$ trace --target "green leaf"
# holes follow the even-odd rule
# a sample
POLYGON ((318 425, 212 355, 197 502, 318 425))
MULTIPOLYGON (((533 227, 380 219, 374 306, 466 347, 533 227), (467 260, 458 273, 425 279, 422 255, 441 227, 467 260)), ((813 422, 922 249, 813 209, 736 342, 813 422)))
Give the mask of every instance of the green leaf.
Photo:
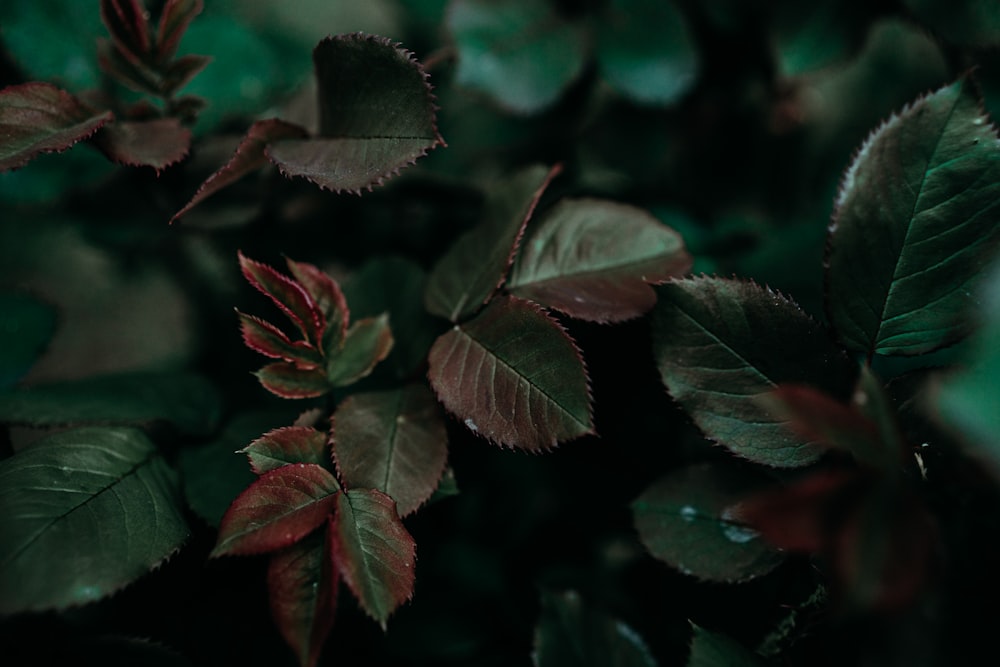
POLYGON ((239 452, 247 454, 252 470, 259 475, 286 465, 305 463, 324 465, 327 461, 326 447, 328 435, 311 427, 301 426, 286 426, 268 432, 256 439, 239 452))
POLYGON ((0 422, 40 427, 85 424, 146 424, 161 421, 168 422, 182 432, 196 435, 209 433, 214 430, 221 416, 220 398, 214 386, 200 376, 184 373, 156 372, 104 376, 40 385, 0 393, 0 422))
POLYGON ((691 89, 699 70, 698 56, 684 16, 672 0, 649 2, 642 0, 612 0, 600 17, 596 54, 597 61, 605 78, 614 86, 636 102, 659 106, 673 104, 691 89))
POLYGON ((754 653, 732 638, 722 634, 708 631, 692 623, 693 635, 687 667, 764 667, 770 663, 754 653))
POLYGON ((635 525, 641 540, 652 555, 684 573, 705 580, 728 582, 748 580, 768 573, 782 562, 783 556, 762 539, 758 533, 734 517, 733 507, 764 486, 765 480, 754 474, 734 471, 714 464, 701 464, 674 471, 651 486, 632 503, 635 525))
POLYGON ((564 199, 548 211, 526 241, 513 269, 508 288, 512 294, 532 300, 577 318, 600 322, 620 321, 637 317, 652 309, 657 295, 647 283, 663 282, 669 278, 682 275, 690 269, 692 260, 678 234, 644 211, 628 205, 593 199, 564 199))
POLYGON ((50 305, 22 291, 0 291, 0 390, 9 389, 28 372, 35 360, 41 355, 48 344, 56 328, 56 312, 50 305))
POLYGON ((370 190, 444 142, 437 130, 433 97, 423 68, 410 54, 383 37, 354 34, 327 38, 319 43, 313 53, 318 87, 320 123, 320 138, 280 141, 269 145, 266 152, 284 175, 304 177, 322 188, 336 192, 370 190))
POLYGON ((780 383, 809 383, 838 398, 850 395, 856 370, 819 324, 804 314, 793 302, 771 290, 749 282, 703 277, 672 281, 660 289, 659 302, 653 312, 653 343, 657 367, 670 395, 683 406, 706 436, 738 455, 755 462, 780 467, 804 466, 816 460, 823 451, 820 445, 791 434, 781 419, 772 415, 758 400, 780 383))
POLYGON ((535 632, 535 650, 533 654, 533 663, 537 667, 657 667, 657 663, 641 636, 633 629, 621 621, 586 603, 575 590, 562 593, 542 593, 541 613, 535 632))
POLYGON ((505 297, 495 301, 473 320, 453 328, 438 339, 430 350, 428 378, 440 401, 472 431, 499 445, 531 451, 544 450, 571 439, 594 433, 588 379, 583 360, 575 344, 558 323, 537 306, 515 297, 505 297))
POLYGON ((347 331, 341 347, 327 351, 327 380, 333 387, 343 387, 354 383, 370 374, 376 365, 387 357, 391 351, 394 341, 390 327, 388 314, 383 314, 377 317, 367 318, 355 322, 347 331))
POLYGON ((476 312, 503 284, 526 226, 539 200, 551 181, 562 169, 558 166, 550 169, 537 165, 521 171, 501 183, 490 192, 486 205, 484 221, 460 237, 436 264, 429 278, 424 297, 427 309, 432 313, 457 322, 476 312))
POLYGON ((423 384, 412 384, 403 388, 384 392, 355 394, 345 399, 334 414, 334 458, 341 478, 347 488, 375 488, 396 500, 399 516, 404 517, 418 509, 433 494, 443 474, 447 460, 447 433, 442 415, 433 394, 423 384))
POLYGON ((944 0, 903 0, 903 4, 908 9, 929 28, 955 44, 977 47, 994 47, 1000 44, 1000 6, 993 0, 966 0, 961 3, 951 3, 944 0))
POLYGON ((0 462, 0 505, 5 509, 0 517, 0 614, 64 608, 97 600, 118 590, 154 568, 176 551, 188 535, 175 475, 145 435, 136 429, 93 427, 61 432, 47 437, 10 458, 0 462))
POLYGON ((329 392, 331 387, 323 370, 319 368, 302 368, 293 363, 283 362, 277 362, 267 365, 258 370, 255 374, 263 387, 272 393, 283 398, 292 399, 301 399, 321 396, 329 392))
POLYGON ((78 142, 91 136, 114 118, 110 111, 101 111, 90 108, 73 95, 47 83, 32 82, 0 89, 0 172, 22 167, 41 153, 64 151, 78 142))
POLYGON ((787 0, 776 4, 772 26, 774 47, 778 69, 786 77, 800 76, 835 64, 848 58, 854 49, 861 48, 870 19, 861 3, 846 3, 829 0, 807 4, 792 0, 787 0))
POLYGON ((844 178, 831 225, 827 265, 828 307, 833 325, 847 347, 862 354, 922 354, 957 341, 967 332, 961 317, 975 305, 970 293, 975 278, 995 255, 1000 233, 995 217, 1000 207, 1000 140, 984 113, 972 80, 964 78, 919 100, 888 120, 866 140, 844 178))
POLYGON ((523 114, 538 112, 556 102, 562 93, 582 72, 586 58, 586 40, 584 27, 562 19, 549 3, 526 0, 458 0, 449 7, 446 20, 458 52, 458 69, 455 81, 460 85, 483 92, 504 109, 523 114))
POLYGON ((414 583, 415 555, 415 543, 398 517, 394 501, 382 492, 372 489, 352 489, 338 495, 334 542, 334 558, 345 582, 357 598, 363 610, 384 627, 388 618, 401 604, 412 596, 414 583))

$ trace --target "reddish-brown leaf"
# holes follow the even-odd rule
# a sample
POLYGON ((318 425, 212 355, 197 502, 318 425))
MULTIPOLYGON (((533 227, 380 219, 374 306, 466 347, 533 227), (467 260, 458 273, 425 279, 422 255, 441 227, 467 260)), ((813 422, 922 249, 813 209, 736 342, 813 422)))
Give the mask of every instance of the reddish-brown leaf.
POLYGON ((202 0, 167 0, 162 10, 156 35, 155 56, 159 62, 165 62, 173 57, 185 32, 193 18, 199 14, 203 8, 202 0))
POLYGON ((338 283, 314 265, 286 258, 286 263, 293 276, 306 290, 314 300, 326 324, 326 338, 322 343, 323 350, 341 346, 347 331, 349 320, 349 310, 344 296, 338 283))
POLYGON ((221 521, 217 543, 211 554, 212 558, 227 555, 247 555, 271 552, 290 546, 323 524, 335 507, 339 486, 332 474, 322 467, 314 464, 297 464, 278 468, 263 474, 235 499, 221 521))
POLYGON ((241 325, 241 330, 244 342, 249 348, 266 356, 291 362, 301 369, 318 368, 322 363, 322 358, 317 350, 304 341, 291 341, 286 334, 273 325, 256 317, 237 311, 241 325))
POLYGON ((0 172, 20 168, 40 153, 64 151, 92 134, 114 118, 110 111, 95 111, 74 96, 49 84, 34 82, 0 89, 0 172))
POLYGON ((149 52, 151 46, 145 9, 139 0, 100 0, 100 13, 102 21, 110 34, 116 49, 127 60, 134 63, 140 63, 149 52))
POLYGON ((280 467, 292 464, 303 463, 323 464, 327 461, 326 448, 328 438, 326 434, 308 426, 292 426, 275 429, 265 434, 240 451, 247 454, 251 467, 256 474, 260 475, 280 467))
POLYGON ((309 342, 318 347, 322 340, 325 322, 317 304, 303 286, 269 266, 248 258, 239 251, 238 256, 242 272, 247 281, 262 293, 268 296, 291 320, 309 342))
POLYGON ((171 62, 161 73, 159 85, 160 93, 165 96, 171 96, 186 85, 211 62, 211 58, 207 56, 195 55, 186 55, 171 62))
POLYGON ((111 160, 117 163, 132 166, 151 166, 158 172, 166 167, 178 162, 186 156, 190 147, 191 131, 181 125, 177 118, 163 118, 146 121, 120 121, 108 124, 101 128, 92 141, 111 160))
POLYGON ((319 368, 301 368, 292 363, 282 361, 269 364, 258 370, 255 374, 264 388, 282 398, 297 399, 321 396, 328 392, 331 387, 323 370, 319 368))

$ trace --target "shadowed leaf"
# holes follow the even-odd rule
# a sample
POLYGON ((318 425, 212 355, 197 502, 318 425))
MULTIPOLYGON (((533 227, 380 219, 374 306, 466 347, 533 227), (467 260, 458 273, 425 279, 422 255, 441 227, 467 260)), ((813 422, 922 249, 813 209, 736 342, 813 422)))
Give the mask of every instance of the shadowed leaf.
POLYGON ((283 466, 300 463, 323 464, 328 460, 326 451, 327 435, 311 427, 299 426, 291 426, 271 430, 240 451, 246 454, 254 472, 260 475, 283 466))
POLYGON ((305 289, 313 300, 326 326, 325 337, 322 342, 323 349, 341 345, 347 332, 350 313, 344 296, 338 283, 325 273, 312 264, 294 261, 286 257, 286 263, 293 276, 305 289))
POLYGON ((389 325, 387 313, 378 317, 366 318, 355 322, 348 330, 341 346, 327 351, 327 379, 330 385, 337 387, 349 385, 369 375, 377 364, 388 356, 393 346, 393 337, 389 325))
POLYGON ((847 397, 852 390, 855 368, 819 325, 803 313, 796 304, 776 292, 749 282, 702 277, 674 281, 660 288, 659 302, 653 312, 654 353, 661 377, 671 396, 684 407, 706 436, 740 456, 761 464, 784 467, 803 466, 816 460, 823 450, 819 444, 797 436, 759 403, 759 398, 773 390, 778 383, 814 383, 835 397, 847 397))
POLYGON ((189 24, 203 9, 203 0, 167 0, 163 7, 155 38, 155 57, 163 63, 173 57, 189 24))
POLYGON ((693 634, 687 667, 765 667, 770 663, 729 636, 708 631, 692 623, 693 634))
POLYGON ((145 121, 119 121, 105 125, 98 132, 93 139, 94 144, 112 161, 124 165, 153 167, 157 172, 183 159, 188 154, 191 138, 191 131, 181 125, 177 118, 163 118, 145 121))
POLYGON ((0 614, 65 608, 97 600, 118 590, 148 572, 175 552, 189 535, 175 475, 143 432, 129 428, 83 428, 50 435, 0 464, 0 569, 0 614))
POLYGON ((429 277, 424 296, 426 308, 432 313, 457 322, 476 312, 503 284, 524 230, 545 190, 554 177, 562 171, 559 165, 550 169, 542 166, 534 166, 521 171, 499 184, 490 194, 486 203, 485 220, 459 238, 436 264, 429 277))
POLYGON ((338 407, 334 417, 334 456, 340 476, 347 488, 375 488, 396 500, 399 516, 406 516, 421 506, 434 492, 443 474, 447 459, 447 433, 440 409, 432 393, 423 385, 413 384, 404 388, 385 392, 355 394, 344 400, 338 407))
POLYGON ((692 260, 678 234, 641 209, 608 201, 582 199, 560 201, 544 217, 525 243, 514 267, 508 286, 512 294, 530 299, 574 317, 600 322, 620 321, 640 316, 652 308, 656 301, 656 293, 645 283, 656 283, 684 274, 690 269, 692 260))
POLYGON ((538 306, 514 297, 504 297, 493 302, 474 319, 445 333, 434 344, 430 352, 428 377, 441 402, 472 431, 502 446, 537 451, 554 447, 559 443, 594 432, 587 373, 578 349, 562 328, 538 306))
POLYGON ((702 464, 674 471, 647 489, 632 505, 635 524, 641 540, 652 555, 684 573, 701 579, 730 582, 747 580, 768 573, 782 562, 783 556, 731 512, 731 507, 742 500, 752 491, 762 488, 765 481, 752 474, 740 474, 715 465, 702 464))
POLYGON ((303 341, 293 342, 278 328, 258 318, 237 311, 240 321, 243 340, 247 347, 259 353, 272 358, 285 360, 305 369, 318 367, 323 363, 319 352, 303 341))
POLYGON ((290 546, 323 524, 336 505, 339 486, 331 473, 316 464, 297 464, 277 468, 263 474, 235 499, 223 518, 220 526, 218 540, 210 556, 259 554, 278 550, 290 546))
POLYGON ((308 398, 322 396, 330 390, 331 386, 322 368, 301 368, 292 363, 286 362, 276 362, 267 365, 258 370, 255 374, 263 387, 272 393, 283 398, 294 399, 308 398))
POLYGON ((903 5, 912 12, 929 28, 955 44, 979 47, 995 47, 1000 44, 1000 6, 992 0, 967 0, 961 3, 951 3, 944 0, 903 0, 903 5))
POLYGON ((1000 237, 996 217, 1000 208, 1000 139, 983 111, 973 82, 966 77, 919 100, 888 120, 870 136, 847 171, 836 204, 829 240, 827 263, 827 298, 831 321, 846 347, 865 354, 922 354, 956 341, 967 332, 962 316, 975 306, 970 292, 976 278, 995 255, 1000 237))
POLYGON ((111 37, 117 51, 130 62, 140 63, 144 57, 150 50, 151 43, 146 16, 146 11, 140 0, 100 0, 100 7, 101 18, 111 37))
POLYGON ((382 492, 371 489, 352 489, 338 495, 334 542, 334 558, 344 580, 366 613, 385 627, 387 619, 401 604, 412 596, 415 577, 415 543, 398 517, 394 501, 382 492))
POLYGON ((34 82, 0 89, 0 172, 20 168, 41 153, 64 151, 80 141, 89 137, 114 118, 110 111, 97 111, 89 108, 76 97, 49 84, 34 82))

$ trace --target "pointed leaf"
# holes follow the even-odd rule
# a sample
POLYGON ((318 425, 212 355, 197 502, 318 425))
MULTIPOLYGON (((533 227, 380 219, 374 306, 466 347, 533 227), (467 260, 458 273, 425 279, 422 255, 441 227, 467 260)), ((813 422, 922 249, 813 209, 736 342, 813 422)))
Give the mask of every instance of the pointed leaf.
MULTIPOLYGON (((186 55, 172 62, 161 74, 159 82, 160 97, 173 97, 175 93, 184 87, 211 62, 211 58, 207 56, 195 55, 186 55)), ((174 117, 184 118, 175 99, 172 111, 174 117)), ((190 100, 193 98, 181 98, 190 100)))
POLYGON ((385 627, 387 619, 401 604, 412 596, 414 583, 415 557, 415 543, 398 517, 394 501, 382 492, 371 489, 352 489, 338 495, 334 543, 335 562, 345 581, 366 613, 385 627))
POLYGON ((332 474, 317 464, 297 464, 279 467, 263 474, 235 499, 222 519, 217 543, 210 556, 260 554, 288 547, 310 533, 325 522, 328 515, 335 509, 339 486, 332 474))
POLYGON ((310 343, 317 346, 322 339, 325 324, 318 306, 303 286, 269 266, 246 257, 239 251, 238 257, 242 272, 247 281, 262 293, 269 297, 290 319, 310 343))
POLYGON ((458 53, 457 84, 488 94, 492 100, 507 110, 525 114, 538 112, 556 102, 562 93, 583 71, 586 58, 586 36, 583 26, 563 19, 550 4, 526 0, 458 0, 450 5, 446 18, 448 29, 453 37, 458 53))
POLYGON ((51 435, 0 463, 0 570, 0 614, 65 608, 97 600, 113 593, 156 567, 180 547, 189 534, 175 475, 143 432, 129 428, 82 428, 51 435))
POLYGON ((766 667, 769 663, 760 656, 747 648, 734 639, 725 635, 708 631, 692 623, 693 635, 687 667, 766 667))
POLYGON ((267 143, 281 139, 307 136, 306 129, 277 119, 269 119, 255 122, 250 128, 229 162, 208 177, 188 203, 171 218, 171 224, 189 212, 199 203, 250 173, 259 169, 268 163, 264 151, 267 143))
POLYGON ((466 424, 469 429, 502 446, 537 451, 555 447, 558 443, 594 433, 587 373, 578 349, 559 324, 534 304, 511 296, 496 300, 474 319, 463 325, 454 327, 435 342, 429 354, 428 379, 445 407, 466 424))
POLYGON ((848 397, 857 371, 819 325, 803 313, 794 303, 776 292, 749 282, 703 277, 674 281, 662 287, 653 314, 654 352, 662 379, 670 395, 684 407, 706 436, 738 455, 761 464, 785 467, 803 466, 816 460, 823 450, 819 444, 794 435, 779 418, 772 415, 757 400, 781 383, 796 382, 814 384, 835 397, 848 397))
POLYGON ((485 220, 459 238, 436 264, 429 278, 425 293, 425 305, 430 312, 456 322, 468 317, 486 303, 503 284, 524 230, 539 200, 553 178, 562 170, 558 165, 550 169, 540 166, 534 166, 523 170, 503 182, 491 192, 486 204, 485 220))
POLYGON ((323 464, 327 461, 326 447, 328 438, 326 434, 311 427, 301 426, 291 426, 271 430, 240 451, 246 454, 254 472, 260 475, 283 466, 300 463, 323 464))
POLYGON ((691 268, 692 259, 678 234, 641 209, 618 203, 593 199, 567 199, 559 202, 547 213, 526 242, 513 270, 509 284, 511 293, 556 309, 573 317, 600 322, 620 321, 640 316, 651 309, 656 301, 656 293, 645 283, 657 283, 685 273, 691 268))
POLYGON ((732 514, 730 508, 756 489, 762 489, 765 481, 749 473, 742 474, 714 465, 702 464, 674 471, 647 489, 632 505, 635 523, 640 538, 652 555, 684 573, 702 579, 727 582, 748 580, 770 572, 782 562, 783 557, 743 521, 732 514))
POLYGON ((221 400, 215 387, 202 377, 184 373, 136 373, 98 377, 31 386, 0 394, 0 422, 42 427, 83 424, 148 424, 161 421, 174 425, 179 431, 190 434, 206 434, 214 431, 221 415, 221 400))
POLYGON ((130 61, 141 62, 145 55, 149 53, 151 44, 145 9, 139 0, 100 0, 100 10, 102 21, 110 34, 117 50, 130 61))
POLYGON ((324 395, 330 390, 331 386, 324 371, 320 368, 301 368, 290 362, 275 362, 260 369, 255 374, 263 387, 272 393, 283 398, 292 399, 310 398, 324 395))
POLYGON ((339 574, 332 561, 332 521, 328 520, 330 527, 307 538, 272 557, 269 566, 267 576, 269 599, 272 615, 281 635, 296 654, 302 667, 315 667, 326 638, 333 626, 336 609, 339 574))
POLYGON ((436 126, 434 99, 423 68, 411 54, 384 38, 359 33, 325 38, 313 52, 318 89, 321 138, 283 141, 267 146, 267 155, 286 176, 302 176, 319 186, 336 192, 370 190, 443 143, 436 126))
POLYGON ((76 97, 49 84, 35 82, 0 89, 0 172, 20 168, 41 153, 63 151, 91 135, 114 118, 110 111, 97 111, 89 108, 76 97))
POLYGON ((164 62, 173 57, 189 24, 203 9, 203 0, 167 0, 162 10, 155 40, 155 53, 157 61, 164 62))
POLYGON ((972 80, 964 78, 921 99, 888 120, 866 140, 844 178, 831 225, 827 262, 827 300, 832 322, 842 340, 851 350, 868 354, 921 354, 957 341, 967 331, 961 317, 975 306, 970 292, 974 279, 996 254, 1000 233, 996 220, 1000 205, 1000 139, 986 116, 972 80))
POLYGON ((266 356, 291 362, 297 366, 304 369, 315 368, 322 364, 322 358, 319 352, 303 341, 292 342, 283 332, 273 325, 258 318, 237 311, 240 321, 243 340, 247 347, 266 356))
POLYGON ((406 516, 421 506, 434 492, 443 474, 447 460, 447 433, 440 409, 432 393, 424 385, 412 384, 403 388, 386 392, 355 394, 344 400, 338 407, 334 417, 334 457, 341 478, 347 488, 375 488, 392 497, 396 502, 400 516, 406 516))
POLYGON ((111 160, 117 163, 132 166, 152 166, 157 172, 183 159, 189 151, 191 138, 191 131, 181 125, 177 118, 163 118, 145 121, 120 121, 108 124, 101 128, 92 141, 111 160))
POLYGON ((377 364, 386 358, 391 351, 394 341, 389 325, 387 313, 378 317, 362 319, 354 323, 347 332, 341 347, 327 351, 327 380, 332 386, 340 387, 349 385, 369 375, 377 364))
POLYGON ((323 342, 324 349, 342 345, 348 328, 350 313, 347 303, 338 283, 314 265, 286 258, 286 264, 297 282, 303 286, 312 298, 326 326, 326 337, 323 342))

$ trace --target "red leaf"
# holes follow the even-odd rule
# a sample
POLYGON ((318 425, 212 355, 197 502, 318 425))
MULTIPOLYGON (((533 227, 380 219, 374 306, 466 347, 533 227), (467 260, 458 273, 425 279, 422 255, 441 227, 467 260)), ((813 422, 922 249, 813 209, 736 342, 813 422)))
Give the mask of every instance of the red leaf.
POLYGON ((286 314, 299 329, 308 341, 317 346, 321 345, 325 323, 316 303, 303 286, 267 265, 250 259, 239 252, 238 257, 243 275, 254 287, 267 296, 286 314))
POLYGON ((102 21, 110 34, 118 52, 130 62, 134 64, 142 62, 144 58, 150 51, 150 39, 146 17, 146 11, 139 0, 100 0, 100 13, 102 21))
POLYGON ((199 188, 189 203, 173 216, 170 222, 174 222, 208 197, 230 185, 251 172, 263 167, 267 162, 264 152, 267 143, 278 139, 307 136, 306 130, 298 126, 276 119, 267 119, 253 124, 228 163, 212 174, 199 188))
POLYGON ((218 541, 210 556, 259 554, 277 550, 290 546, 323 524, 327 517, 335 508, 339 486, 332 474, 322 467, 314 464, 298 464, 278 468, 262 475, 235 499, 223 517, 220 525, 218 541))
POLYGON ((291 341, 281 330, 267 322, 255 317, 237 311, 241 324, 241 330, 244 342, 249 348, 266 356, 291 362, 298 368, 305 370, 319 367, 322 363, 322 358, 317 350, 304 341, 291 341))
POLYGON ((163 118, 149 121, 120 121, 105 125, 94 138, 94 142, 109 159, 117 163, 133 166, 151 166, 158 172, 184 158, 190 149, 191 131, 181 125, 177 118, 163 118))
POLYGON ((262 385, 271 392, 283 398, 293 399, 308 398, 322 396, 331 389, 324 370, 318 368, 308 369, 300 368, 290 362, 275 362, 262 368, 255 374, 262 385))
POLYGON ((335 346, 339 348, 342 344, 348 327, 349 317, 349 310, 341 288, 331 277, 311 264, 286 259, 287 266, 297 281, 304 287, 318 307, 327 328, 326 340, 322 341, 321 349, 327 350, 335 346))
POLYGON ((29 83, 8 87, 0 91, 0 172, 22 167, 39 154, 45 152, 59 152, 90 136, 115 117, 110 111, 95 111, 74 96, 47 83, 29 83))
POLYGON ((272 557, 268 568, 267 579, 271 612, 280 633, 296 654, 302 667, 315 667, 324 643, 333 625, 335 616, 340 575, 333 563, 332 550, 333 525, 330 517, 326 530, 307 538, 272 557))
POLYGON ((286 465, 301 463, 321 464, 327 461, 326 451, 327 435, 313 428, 305 426, 291 426, 273 430, 265 434, 240 451, 247 454, 252 470, 259 475, 286 465))
POLYGON ((156 37, 156 59, 161 62, 165 62, 173 57, 184 34, 193 18, 201 12, 203 8, 202 0, 167 0, 161 14, 156 37))

